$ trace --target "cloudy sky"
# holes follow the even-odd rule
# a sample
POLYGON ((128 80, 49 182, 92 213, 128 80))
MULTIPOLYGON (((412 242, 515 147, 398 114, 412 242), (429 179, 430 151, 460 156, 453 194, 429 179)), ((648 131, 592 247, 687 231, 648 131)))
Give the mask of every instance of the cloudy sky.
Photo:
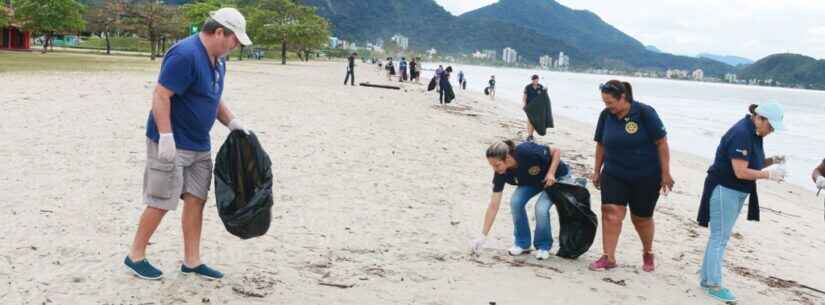
MULTIPOLYGON (((771 54, 785 52, 799 53, 825 60, 825 0, 626 0, 619 2, 600 0, 557 0, 570 8, 590 10, 600 16, 603 20, 647 45, 653 45, 664 51, 677 54, 692 55, 702 52, 736 55, 756 60, 771 54)), ((497 2, 497 0, 435 0, 455 15, 497 2)))

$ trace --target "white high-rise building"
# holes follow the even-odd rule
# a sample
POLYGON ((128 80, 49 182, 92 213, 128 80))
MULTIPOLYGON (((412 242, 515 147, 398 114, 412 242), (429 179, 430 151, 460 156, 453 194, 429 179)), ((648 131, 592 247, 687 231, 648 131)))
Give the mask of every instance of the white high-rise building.
POLYGON ((505 63, 511 64, 516 63, 518 59, 518 54, 516 50, 509 47, 503 48, 502 59, 505 63))
POLYGON ((552 67, 553 65, 553 57, 552 57, 548 55, 543 55, 545 56, 540 57, 539 62, 541 67, 545 68, 552 67))
POLYGON ((409 47, 409 39, 406 37, 400 34, 396 34, 390 39, 393 41, 402 49, 405 50, 409 47))
POLYGON ((701 81, 704 79, 704 71, 701 69, 697 69, 692 73, 692 77, 694 80, 701 81))
POLYGON ((564 54, 564 52, 560 52, 558 56, 558 59, 555 66, 558 68, 565 68, 570 66, 570 57, 564 54))

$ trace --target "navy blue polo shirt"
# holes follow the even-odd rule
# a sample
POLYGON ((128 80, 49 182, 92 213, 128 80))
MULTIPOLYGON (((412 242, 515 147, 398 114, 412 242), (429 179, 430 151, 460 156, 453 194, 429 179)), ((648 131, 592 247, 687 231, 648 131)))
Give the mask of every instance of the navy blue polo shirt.
POLYGON ((533 83, 529 84, 525 87, 524 93, 527 97, 527 103, 528 103, 532 102, 535 98, 539 96, 544 89, 544 87, 540 84, 535 88, 534 89, 532 84, 533 83))
POLYGON ((614 177, 630 179, 661 176, 661 164, 655 142, 665 137, 667 133, 665 128, 655 109, 648 105, 634 101, 627 116, 620 118, 613 114, 607 109, 603 110, 597 124, 594 140, 604 146, 604 156, 603 173, 614 177))
POLYGON ((756 134, 756 128, 752 120, 750 115, 748 115, 730 128, 722 138, 716 152, 714 162, 708 170, 708 174, 713 175, 719 182, 722 186, 746 193, 750 193, 753 189, 756 182, 751 180, 744 180, 738 179, 735 175, 731 161, 732 159, 736 159, 748 161, 748 169, 761 170, 765 167, 765 156, 763 146, 763 138, 756 134))
MULTIPOLYGON (((530 142, 525 142, 516 146, 515 150, 514 157, 518 164, 517 168, 509 170, 504 174, 495 174, 493 180, 493 192, 502 192, 505 184, 535 186, 543 188, 544 183, 543 181, 549 170, 552 155, 549 147, 530 142)), ((562 161, 560 161, 555 174, 556 179, 569 175, 569 167, 562 161)))
MULTIPOLYGON (((224 58, 219 59, 217 65, 212 64, 205 48, 197 33, 177 43, 169 49, 163 60, 159 77, 158 83, 174 92, 171 101, 171 112, 170 117, 175 141, 178 149, 203 152, 210 151, 211 145, 209 133, 216 119, 219 105, 224 85, 224 78, 226 70, 224 58)), ((152 113, 150 110, 147 126, 146 136, 157 142, 159 138, 158 130, 152 113)))
POLYGON ((491 88, 495 88, 496 82, 494 79, 490 79, 489 82, 489 84, 491 88))

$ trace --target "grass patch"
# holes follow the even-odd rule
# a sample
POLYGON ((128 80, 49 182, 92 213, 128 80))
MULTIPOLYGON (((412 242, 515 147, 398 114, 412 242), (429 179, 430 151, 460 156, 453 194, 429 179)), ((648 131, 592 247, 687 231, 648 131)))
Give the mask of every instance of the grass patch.
POLYGON ((151 61, 146 57, 112 56, 68 53, 60 52, 52 52, 44 54, 37 52, 18 52, 0 51, 0 73, 15 72, 52 71, 90 72, 105 71, 122 71, 126 70, 143 71, 155 71, 159 70, 161 60, 151 61))
MULTIPOLYGON (((110 37, 111 50, 139 52, 150 52, 150 41, 141 38, 131 37, 110 37)), ((79 48, 105 50, 106 48, 106 40, 92 35, 91 37, 83 39, 81 43, 77 47, 79 48)))

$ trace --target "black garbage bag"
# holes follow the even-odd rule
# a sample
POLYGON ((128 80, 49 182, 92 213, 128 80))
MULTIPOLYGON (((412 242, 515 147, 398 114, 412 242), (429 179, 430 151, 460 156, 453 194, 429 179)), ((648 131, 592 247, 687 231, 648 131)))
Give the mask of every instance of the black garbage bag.
POLYGON ((554 122, 552 112, 552 108, 550 99, 546 89, 541 92, 541 94, 530 101, 528 103, 524 108, 525 113, 538 134, 542 136, 546 135, 546 128, 554 128, 554 122))
POLYGON ((269 229, 271 221, 271 209, 273 205, 273 174, 271 168, 271 160, 260 144, 254 133, 246 134, 242 131, 232 131, 217 154, 214 171, 215 177, 215 190, 218 213, 225 227, 230 233, 243 239, 248 239, 264 235, 269 229))
POLYGON ((556 255, 563 258, 573 259, 577 258, 588 251, 594 241, 598 225, 598 221, 596 215, 590 210, 590 194, 588 190, 580 185, 570 184, 559 182, 550 187, 546 191, 551 200, 555 205, 559 216, 560 228, 559 239, 559 249, 556 255))
POLYGON ((429 91, 431 91, 435 89, 437 84, 437 77, 433 77, 429 83, 427 89, 429 91))
POLYGON ((490 95, 490 87, 486 87, 484 90, 484 94, 486 95, 490 95))

